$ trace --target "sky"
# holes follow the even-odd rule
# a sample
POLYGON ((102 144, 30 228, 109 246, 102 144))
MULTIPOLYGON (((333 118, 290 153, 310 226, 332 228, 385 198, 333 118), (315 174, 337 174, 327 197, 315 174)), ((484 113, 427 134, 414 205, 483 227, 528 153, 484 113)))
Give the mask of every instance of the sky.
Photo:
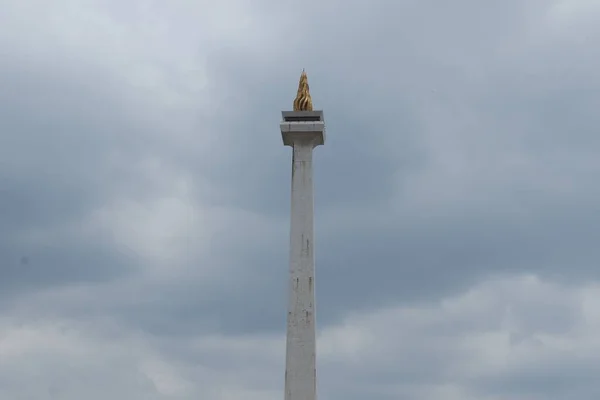
POLYGON ((314 151, 316 228, 318 392, 321 400, 530 400, 597 399, 600 395, 600 190, 600 112, 600 3, 593 0, 388 0, 224 1, 184 0, 3 0, 0 18, 0 400, 92 400, 279 400, 283 398, 289 231, 291 151, 281 143, 280 111, 291 109, 301 71, 307 71, 315 108, 324 110, 329 142, 314 151))

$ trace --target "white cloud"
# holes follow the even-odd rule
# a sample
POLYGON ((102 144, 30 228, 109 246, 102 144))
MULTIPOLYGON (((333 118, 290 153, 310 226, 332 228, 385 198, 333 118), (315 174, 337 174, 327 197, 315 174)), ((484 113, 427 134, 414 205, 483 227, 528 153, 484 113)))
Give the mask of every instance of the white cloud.
MULTIPOLYGON (((364 315, 349 317, 343 326, 325 328, 321 335, 319 345, 322 363, 335 365, 335 369, 349 365, 353 376, 360 379, 362 369, 369 374, 364 380, 377 379, 378 374, 387 375, 388 382, 380 382, 384 386, 406 379, 404 375, 412 376, 415 370, 423 374, 425 392, 432 385, 451 385, 474 395, 494 395, 493 390, 485 389, 485 380, 510 378, 516 371, 546 371, 551 374, 569 373, 569 368, 585 368, 600 360, 598 323, 590 312, 590 303, 596 303, 600 297, 598 286, 592 284, 581 287, 569 287, 543 281, 533 275, 489 280, 474 287, 459 296, 448 298, 435 305, 391 308, 364 315)), ((544 397, 544 388, 539 386, 531 398, 544 397)), ((434 399, 436 395, 422 395, 415 398, 434 399)), ((400 386, 397 395, 404 394, 406 389, 400 386)))
MULTIPOLYGON (((338 325, 325 326, 320 332, 318 344, 321 398, 329 399, 356 394, 362 395, 409 396, 414 399, 433 400, 440 396, 491 399, 504 398, 493 382, 514 380, 516 372, 523 379, 533 379, 532 371, 553 376, 572 373, 572 369, 590 368, 600 360, 600 327, 596 311, 600 298, 600 285, 564 286, 529 275, 489 279, 462 293, 433 304, 391 307, 367 313, 353 313, 338 325), (546 323, 548 316, 563 324, 559 330, 546 323)), ((74 397, 60 396, 65 399, 76 398, 69 388, 85 389, 84 382, 99 373, 99 382, 111 382, 111 393, 121 397, 126 393, 152 393, 159 398, 191 399, 200 396, 209 400, 226 400, 237 394, 246 394, 252 398, 262 395, 275 398, 282 389, 284 351, 285 342, 282 336, 262 335, 197 336, 176 341, 154 338, 146 334, 129 332, 107 320, 91 319, 86 322, 47 320, 23 325, 5 317, 0 348, 3 371, 23 384, 12 394, 25 389, 27 380, 38 376, 37 390, 57 386, 74 397), (60 368, 40 371, 36 366, 55 362, 60 368), (83 381, 66 380, 72 373, 83 381)), ((558 398, 538 387, 527 398, 558 398)), ((523 394, 516 389, 514 399, 523 394)), ((567 388, 558 387, 558 395, 567 388)))
MULTIPOLYGON (((183 172, 156 158, 152 158, 138 163, 139 168, 130 179, 139 181, 132 188, 122 187, 111 202, 91 212, 86 229, 89 233, 99 230, 113 239, 116 245, 141 258, 147 267, 176 269, 188 258, 204 254, 210 247, 210 227, 207 223, 207 208, 194 198, 195 190, 193 180, 183 172), (145 189, 141 192, 137 191, 138 186, 145 189)), ((209 186, 205 184, 206 189, 210 190, 209 186)))
POLYGON ((4 319, 2 326, 0 373, 2 380, 0 395, 5 398, 49 398, 75 399, 83 396, 90 399, 102 399, 108 395, 117 398, 157 398, 150 378, 139 370, 140 361, 152 354, 137 337, 121 337, 122 332, 112 337, 104 337, 99 331, 107 326, 88 325, 73 321, 61 321, 43 320, 21 323, 4 319))
POLYGON ((561 30, 565 34, 569 32, 572 34, 585 32, 586 30, 596 26, 592 26, 600 13, 600 4, 594 0, 555 0, 549 10, 547 16, 549 22, 553 25, 561 30))

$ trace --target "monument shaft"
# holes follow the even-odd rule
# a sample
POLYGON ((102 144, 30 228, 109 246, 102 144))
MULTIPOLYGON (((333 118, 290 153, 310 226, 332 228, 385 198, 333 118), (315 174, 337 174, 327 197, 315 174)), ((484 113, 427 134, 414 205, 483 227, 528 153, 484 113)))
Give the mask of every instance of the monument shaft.
POLYGON ((314 210, 312 155, 314 146, 312 140, 297 139, 293 146, 291 205, 289 303, 287 321, 287 337, 286 360, 285 400, 316 400, 316 351, 315 306, 315 293, 314 232, 314 210))

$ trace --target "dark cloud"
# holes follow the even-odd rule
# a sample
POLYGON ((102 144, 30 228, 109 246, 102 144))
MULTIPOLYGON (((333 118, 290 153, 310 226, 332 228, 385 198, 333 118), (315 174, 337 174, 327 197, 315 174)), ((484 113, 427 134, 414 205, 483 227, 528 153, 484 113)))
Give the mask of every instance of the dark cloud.
MULTIPOLYGON (((0 78, 5 89, 0 97, 2 172, 0 176, 0 218, 2 225, 0 232, 0 262, 3 277, 1 283, 3 295, 53 285, 61 285, 85 281, 101 281, 118 278, 129 272, 133 266, 131 258, 121 252, 115 243, 93 235, 86 237, 76 231, 84 225, 87 215, 105 202, 111 190, 110 172, 105 163, 108 152, 128 126, 123 124, 118 108, 102 91, 102 84, 96 89, 85 88, 89 83, 67 79, 66 72, 52 73, 40 67, 19 68, 7 62, 0 72, 0 78)), ((89 80, 95 76, 90 70, 89 80)))

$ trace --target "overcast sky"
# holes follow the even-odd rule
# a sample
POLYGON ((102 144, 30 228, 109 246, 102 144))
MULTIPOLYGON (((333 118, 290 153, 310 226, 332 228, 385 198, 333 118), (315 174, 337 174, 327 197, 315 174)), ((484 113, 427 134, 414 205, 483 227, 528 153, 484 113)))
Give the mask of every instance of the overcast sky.
POLYGON ((215 2, 200 0, 2 0, 0 8, 0 399, 13 400, 283 400, 291 151, 280 142, 279 111, 291 109, 302 67, 307 71, 315 108, 324 110, 328 131, 328 144, 315 150, 318 358, 319 400, 595 400, 600 398, 600 77, 600 3, 593 0, 308 0, 304 1, 234 0, 215 2))

